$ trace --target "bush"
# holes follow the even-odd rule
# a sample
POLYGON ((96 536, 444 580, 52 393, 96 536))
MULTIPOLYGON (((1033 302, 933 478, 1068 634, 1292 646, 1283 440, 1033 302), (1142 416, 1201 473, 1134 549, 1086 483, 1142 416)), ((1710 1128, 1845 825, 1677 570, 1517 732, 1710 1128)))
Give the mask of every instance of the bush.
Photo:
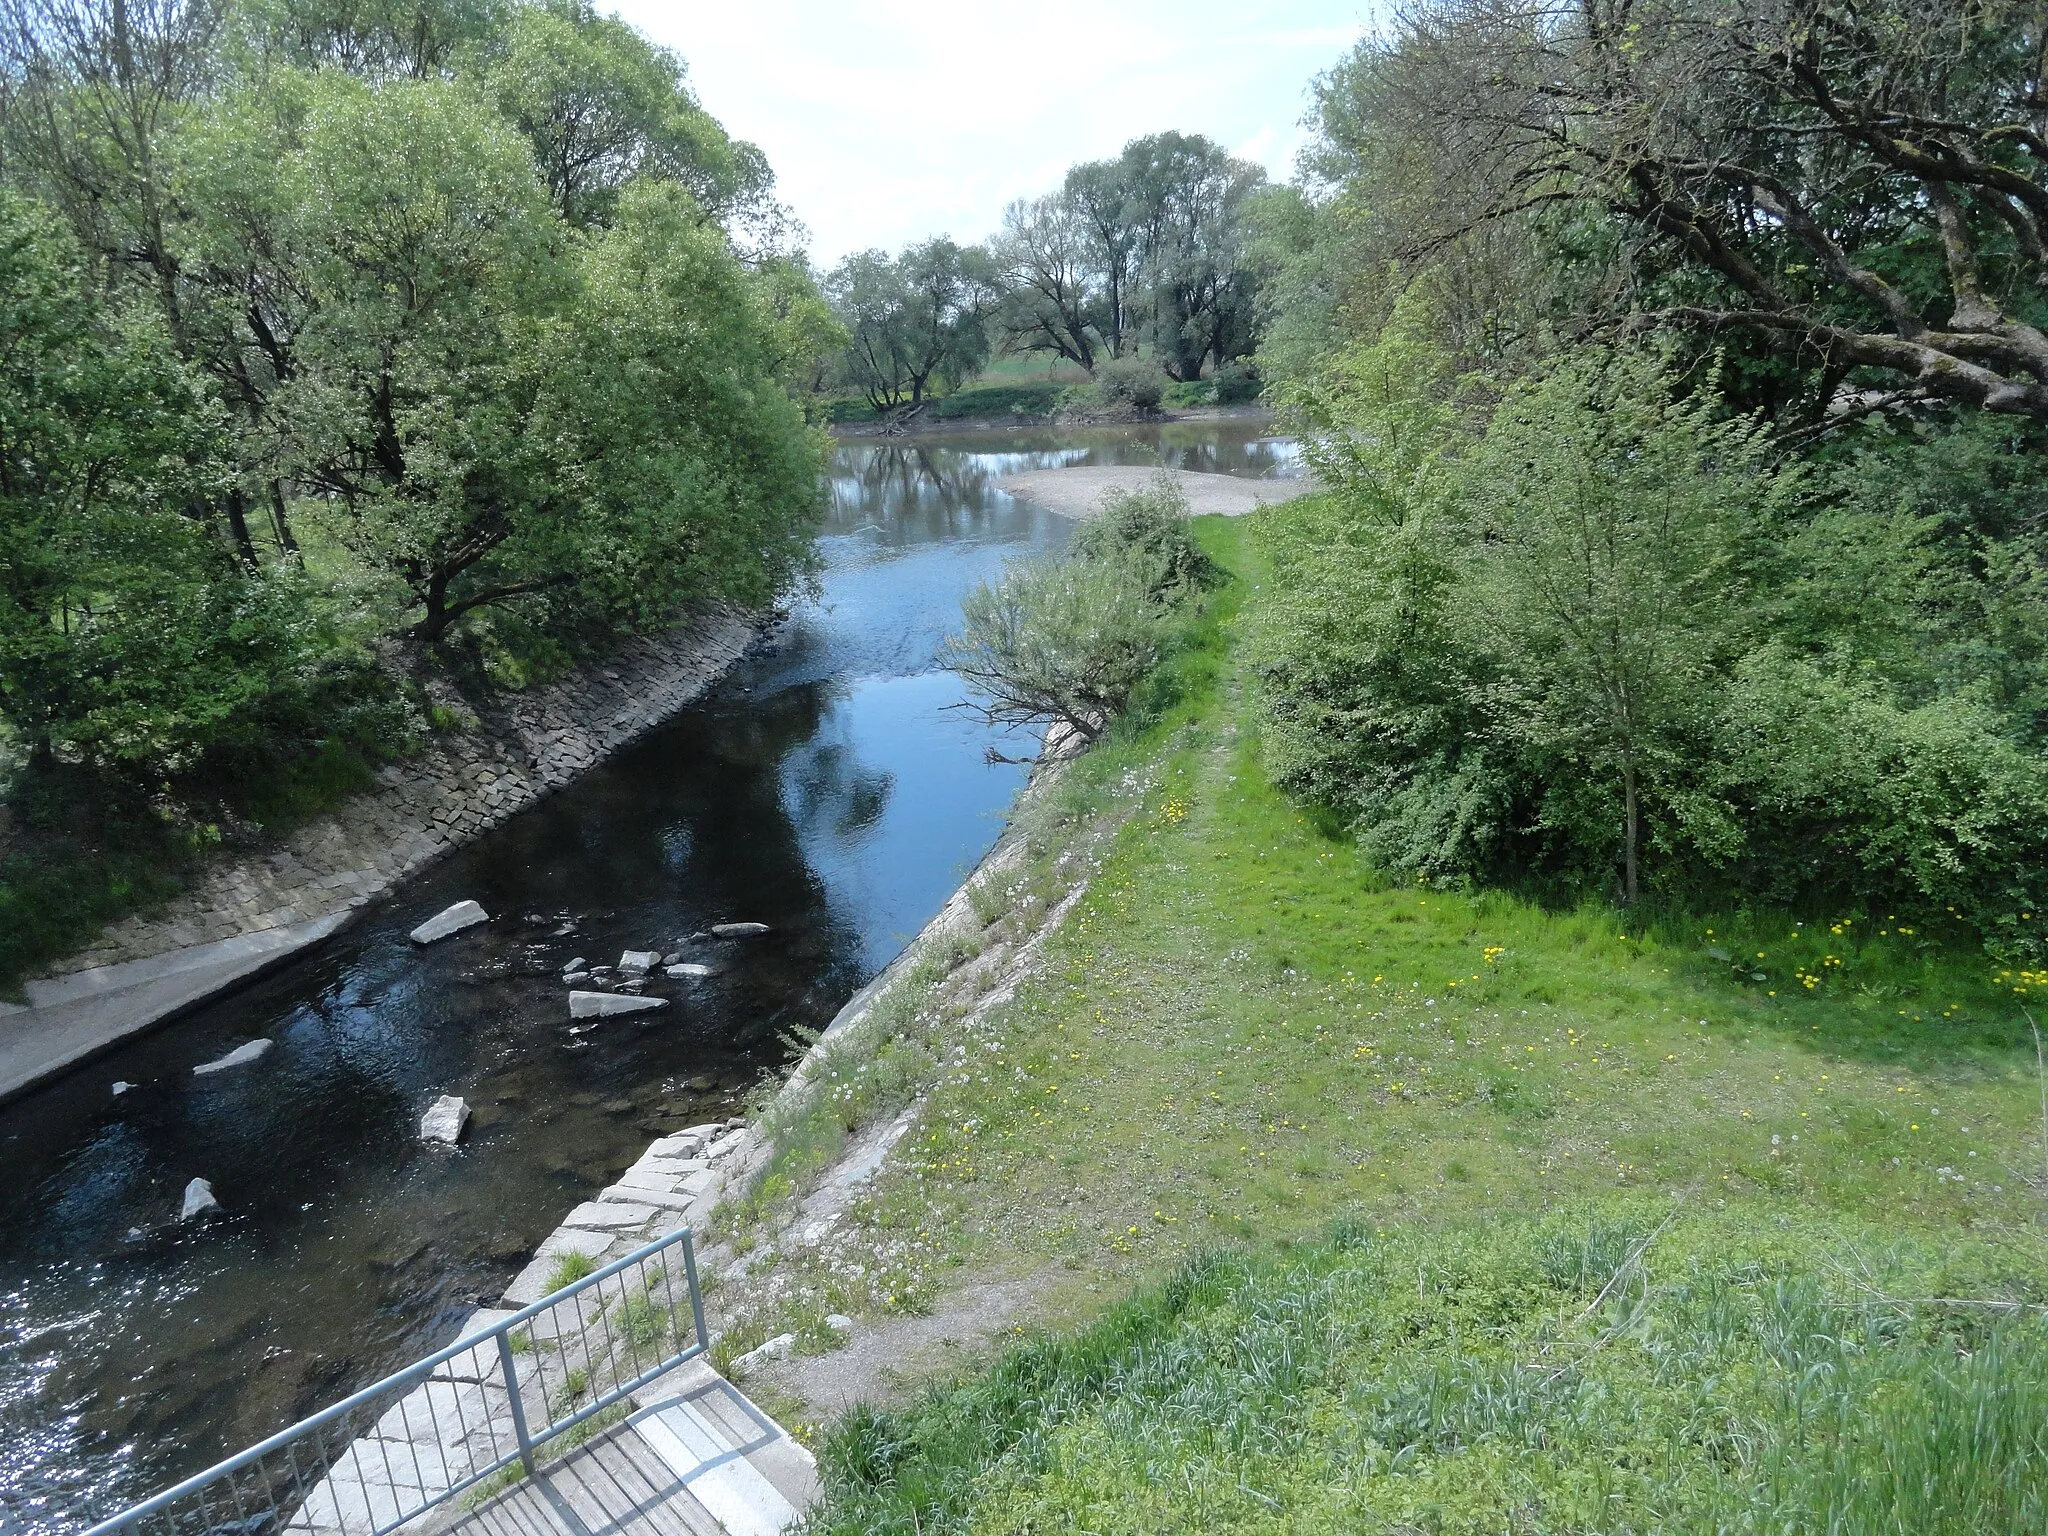
POLYGON ((1099 516, 1081 526, 1068 546, 1074 558, 1101 560, 1132 559, 1137 563, 1152 599, 1161 602, 1177 601, 1181 596, 1215 584, 1217 568, 1193 541, 1189 528, 1190 508, 1178 476, 1162 471, 1151 486, 1137 491, 1113 489, 1103 495, 1099 516))
POLYGON ((1092 391, 1096 404, 1107 409, 1158 410, 1169 382, 1157 364, 1134 357, 1112 358, 1097 366, 1093 378, 1092 391))
POLYGON ((1220 405, 1233 405, 1247 403, 1258 398, 1263 391, 1263 382, 1255 366, 1245 359, 1234 359, 1215 371, 1213 382, 1215 400, 1220 405))
POLYGON ((964 629, 948 641, 941 660, 966 681, 987 721, 999 725, 1061 724, 1091 743, 1124 706, 1159 656, 1160 638, 1146 564, 1135 557, 1053 558, 1014 563, 999 580, 970 593, 963 605, 964 629))

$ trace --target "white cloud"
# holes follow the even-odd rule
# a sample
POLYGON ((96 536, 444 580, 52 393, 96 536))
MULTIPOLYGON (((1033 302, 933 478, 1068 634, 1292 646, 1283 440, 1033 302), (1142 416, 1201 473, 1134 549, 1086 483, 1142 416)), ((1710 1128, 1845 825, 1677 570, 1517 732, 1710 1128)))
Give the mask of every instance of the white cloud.
POLYGON ((1369 0, 1117 0, 1032 0, 1028 4, 916 0, 749 0, 723 5, 624 0, 618 13, 685 57, 700 98, 733 134, 760 144, 777 172, 781 196, 809 226, 821 265, 868 245, 892 249, 936 232, 976 240, 993 231, 1008 200, 1052 188, 1070 163, 1114 154, 1130 138, 1167 129, 1205 133, 1284 177, 1291 169, 1310 82, 1367 30, 1369 0))

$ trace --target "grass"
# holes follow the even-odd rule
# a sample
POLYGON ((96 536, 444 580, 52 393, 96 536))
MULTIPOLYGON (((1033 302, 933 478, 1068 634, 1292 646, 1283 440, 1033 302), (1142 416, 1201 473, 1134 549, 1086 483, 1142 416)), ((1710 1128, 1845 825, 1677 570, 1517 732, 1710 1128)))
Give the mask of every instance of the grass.
POLYGON ((1417 1230, 1348 1226, 1333 1237, 1281 1253, 1196 1259, 1076 1335, 1016 1347, 991 1371, 893 1416, 860 1411, 835 1426, 821 1448, 829 1502, 810 1530, 832 1532, 1495 1531, 2037 1531, 2048 1521, 2048 1340, 2038 1268, 1996 1243, 1936 1244, 1781 1216, 1768 1221, 1613 1199, 1568 1213, 1417 1230), (1918 1300, 1957 1291, 2016 1300, 2004 1310, 1918 1300))
POLYGON ((560 1291, 595 1272, 598 1266, 592 1258, 580 1253, 570 1252, 562 1255, 556 1260, 549 1271, 547 1289, 549 1293, 560 1291))
MULTIPOLYGON (((1479 1346, 1486 1331, 1567 1354, 1599 1337, 1539 1306, 1429 1321, 1414 1352, 1336 1353, 1302 1411, 1241 1413, 1189 1450, 1163 1445, 1182 1377, 1144 1387, 1145 1351, 1081 1419, 1029 1420, 1016 1440, 960 1452, 973 1493, 925 1500, 920 1528, 1322 1529, 1321 1519, 1407 1520, 1417 1529, 1646 1529, 1743 1509, 1847 1511, 1835 1529, 2024 1529, 2041 1495, 1997 1441, 1966 1450, 1964 1482, 1888 1447, 1918 1435, 1950 1452, 2008 1371, 2018 1403, 2036 1403, 2045 1357, 2017 1315, 1960 1354, 1951 1334, 1977 1314, 1941 1312, 1943 1332, 1885 1334, 1836 1270, 1864 1265, 1879 1289, 1916 1284, 1945 1251, 1979 1255, 1953 1285, 2006 1283, 2000 1253, 2039 1255, 2044 1125, 2032 1042, 2013 978, 1924 915, 1846 912, 1807 922, 1768 912, 1636 920, 1597 906, 1559 912, 1500 892, 1425 889, 1366 866, 1339 829, 1272 790, 1261 771, 1253 688, 1231 644, 1239 607, 1261 599, 1244 523, 1201 526, 1210 554, 1236 573, 1138 711, 1031 807, 1033 860, 1013 882, 1031 890, 1091 827, 1107 826, 1088 893, 1009 1005, 985 1015, 925 1019, 920 1125, 838 1240, 841 1270, 859 1270, 872 1308, 919 1311, 961 1270, 1063 1275, 1060 1299, 1083 1311, 1222 1247, 1269 1282, 1340 1213, 1375 1245, 1316 1250, 1377 1279, 1485 1263, 1491 1228, 1522 1213, 1561 1212, 1591 1232, 1608 1208, 1685 1213, 1658 1248, 1702 1269, 1728 1306, 1792 1306, 1853 1357, 1785 1325, 1777 1355, 1677 1294, 1601 1350, 1585 1396, 1531 1405, 1539 1430, 1473 1424, 1450 1444, 1382 1437, 1374 1415, 1421 1411, 1353 1400, 1387 1382, 1434 1383, 1451 1419, 1527 1384, 1479 1346), (1633 1391, 1628 1362, 1666 1347, 1677 1352, 1619 1461, 1587 1449, 1622 1420, 1557 1459, 1548 1523, 1501 1514, 1600 1393, 1633 1391), (1817 1459, 1777 1395, 1812 1376, 1833 1442, 1872 1462, 1817 1459), (1472 1514, 1433 1516, 1386 1491, 1449 1455, 1469 1458, 1431 1486, 1454 1514, 1469 1478, 1472 1514), (1893 1485, 1915 1471, 1980 1525, 1955 1525, 1893 1485), (1236 1495, 1225 1471, 1256 1451, 1277 1479, 1236 1495), (1865 1495, 1841 1479, 1865 1472, 1887 1489, 1865 1495), (1641 1523, 1594 1514, 1612 1495, 1641 1523), (1893 1508, 1914 1513, 1903 1527, 1868 1523, 1893 1508), (1151 1500, 1184 1489, 1170 1520, 1151 1500), (1713 1269, 1723 1247, 1749 1268, 1713 1269)), ((870 1425, 915 1466, 945 1436, 943 1416, 870 1425)), ((1213 1351, 1232 1370, 1226 1332, 1154 1337, 1213 1351)), ((847 1471, 830 1519, 871 1505, 847 1471)), ((954 1473, 900 1471, 891 1487, 942 1489, 954 1473)), ((856 1106, 820 1145, 864 1122, 856 1106)), ((2020 1431, 1991 1412, 1986 1435, 2020 1431)), ((835 1272, 830 1295, 859 1290, 835 1272)))

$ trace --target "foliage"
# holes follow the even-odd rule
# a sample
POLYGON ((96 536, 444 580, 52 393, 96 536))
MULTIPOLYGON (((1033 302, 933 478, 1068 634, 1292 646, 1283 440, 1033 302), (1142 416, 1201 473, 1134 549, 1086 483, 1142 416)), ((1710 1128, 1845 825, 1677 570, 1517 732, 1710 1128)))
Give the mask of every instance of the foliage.
POLYGON ((289 822, 379 755, 359 743, 408 739, 408 670, 453 666, 467 680, 520 678, 715 601, 763 604, 808 569, 823 443, 790 396, 844 340, 799 256, 759 151, 728 138, 687 91, 681 61, 577 0, 336 7, 312 0, 148 7, 28 0, 5 34, 8 110, 0 119, 0 326, 11 363, 0 397, 8 469, 0 503, 0 704, 13 755, 126 774, 171 828, 289 822))
POLYGON ((1146 592, 1153 602, 1171 604, 1220 583, 1221 571, 1191 536, 1191 511, 1179 477, 1162 470, 1151 485, 1138 491, 1114 487, 1102 494, 1097 515, 1079 527, 1068 544, 1068 553, 1076 559, 1102 561, 1129 559, 1143 572, 1146 592))
POLYGON ((963 630, 947 642, 941 661, 965 680, 984 718, 1002 724, 1056 724, 1085 743, 1097 740, 1161 659, 1186 601, 1215 580, 1215 569, 1190 538, 1187 501, 1176 479, 1164 473, 1151 488, 1106 494, 1099 517, 1081 528, 1061 555, 1015 562, 998 581, 977 587, 963 602, 963 630))
POLYGON ((1352 1223, 1281 1258, 1220 1254, 1193 1260, 1077 1334, 1016 1345, 991 1370, 896 1413, 856 1412, 835 1428, 822 1449, 828 1501, 813 1523, 819 1531, 1036 1530, 1083 1524, 1100 1531, 1418 1528, 1475 1532, 1522 1524, 1563 1529, 2024 1531, 2048 1514, 2039 1412, 2048 1405, 2048 1334, 2031 1306, 2004 1314, 1939 1303, 1888 1305, 1883 1296, 2037 1296, 2015 1260, 1985 1244, 1958 1249, 1818 1219, 1758 1228, 1723 1217, 1670 1217, 1648 1203, 1607 1202, 1488 1227, 1413 1234, 1352 1223))
POLYGON ((2007 455, 1984 454, 1971 431, 1912 444, 1919 475, 1897 478, 1900 455, 1875 438, 1867 453, 1812 465, 1786 459, 1757 422, 1727 417, 1711 391, 1683 395, 1656 356, 1579 352, 1492 401, 1432 346, 1415 289, 1369 347, 1354 348, 1289 395, 1334 498, 1277 515, 1270 536, 1283 596, 1265 613, 1257 645, 1267 679, 1268 761, 1284 784, 1350 817, 1366 849, 1391 868, 1672 900, 1716 903, 1737 893, 1800 904, 1858 899, 1963 913, 1993 942, 2031 956, 2040 934, 2019 932, 2047 870, 2035 819, 2048 785, 2033 751, 2035 657, 2032 545, 2023 537, 1988 545, 1971 523, 1996 512, 2007 455), (1938 485, 1955 533, 1945 539, 1917 477, 1938 485))
POLYGON ((1411 9, 1389 33, 1366 40, 1323 86, 1324 145, 1311 162, 1380 228, 1381 251, 1408 261, 1475 263, 1474 280, 1456 285, 1496 315, 1528 317, 1511 292, 1517 271, 1585 324, 1646 323, 1741 340, 1751 398, 1820 413, 1831 405, 1868 411, 1885 396, 1958 402, 2038 417, 2048 416, 2048 314, 2038 298, 2048 206, 2034 92, 2042 16, 2017 0, 1892 0, 1855 8, 1824 0, 1670 0, 1592 4, 1567 12, 1521 0, 1443 0, 1411 9))
POLYGON ((830 275, 826 289, 849 339, 843 362, 846 377, 878 413, 921 404, 929 391, 955 387, 987 358, 988 342, 985 322, 995 303, 994 268, 986 252, 938 237, 909 248, 893 259, 879 249, 848 256, 830 275))
POLYGON ((963 630, 949 641, 941 658, 981 701, 976 707, 991 723, 1017 725, 1054 723, 1086 743, 1099 737, 1159 658, 1161 640, 1148 588, 1147 571, 1136 558, 1041 558, 1013 563, 1002 577, 971 592, 963 602, 963 630))
POLYGON ((1152 412, 1159 408, 1169 381, 1156 363, 1132 356, 1107 360, 1097 368, 1091 390, 1096 402, 1106 408, 1152 412))

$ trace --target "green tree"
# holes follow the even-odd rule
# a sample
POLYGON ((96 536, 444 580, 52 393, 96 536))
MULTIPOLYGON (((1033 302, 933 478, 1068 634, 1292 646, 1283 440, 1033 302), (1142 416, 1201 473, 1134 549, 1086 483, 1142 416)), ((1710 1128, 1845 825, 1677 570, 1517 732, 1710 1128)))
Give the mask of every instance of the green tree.
MULTIPOLYGON (((1753 530, 1782 512, 1797 477, 1773 470, 1764 431, 1751 420, 1717 420, 1714 398, 1678 399, 1657 356, 1594 353, 1508 394, 1470 462, 1461 617, 1471 628, 1469 647, 1492 660, 1486 703, 1519 747, 1561 761, 1553 817, 1586 784, 1610 789, 1625 904, 1639 899, 1644 799, 1654 788, 1691 843, 1712 849, 1733 841, 1717 806, 1685 792, 1690 756, 1710 742, 1717 703, 1716 675, 1739 649, 1748 612, 1741 549, 1753 530)), ((1597 847, 1600 812, 1584 832, 1597 847)))
POLYGON ((935 383, 951 387, 987 359, 987 320, 996 302, 995 267, 988 253, 978 247, 961 247, 943 236, 910 247, 894 259, 876 249, 847 257, 828 278, 827 291, 849 338, 845 364, 852 381, 878 412, 920 404, 935 383))
POLYGON ((687 89, 682 61, 618 19, 598 14, 585 0, 550 0, 544 4, 517 7, 490 39, 484 73, 501 111, 529 141, 550 201, 566 222, 580 226, 609 222, 624 185, 639 175, 681 182, 708 216, 723 222, 760 216, 774 180, 757 148, 732 141, 687 89))
POLYGON ((37 206, 0 189, 0 713, 32 761, 58 754, 160 774, 192 763, 228 720, 277 688, 301 659, 287 595, 235 563, 194 514, 223 473, 218 421, 152 316, 102 314, 87 300, 87 266, 73 241, 37 206))

